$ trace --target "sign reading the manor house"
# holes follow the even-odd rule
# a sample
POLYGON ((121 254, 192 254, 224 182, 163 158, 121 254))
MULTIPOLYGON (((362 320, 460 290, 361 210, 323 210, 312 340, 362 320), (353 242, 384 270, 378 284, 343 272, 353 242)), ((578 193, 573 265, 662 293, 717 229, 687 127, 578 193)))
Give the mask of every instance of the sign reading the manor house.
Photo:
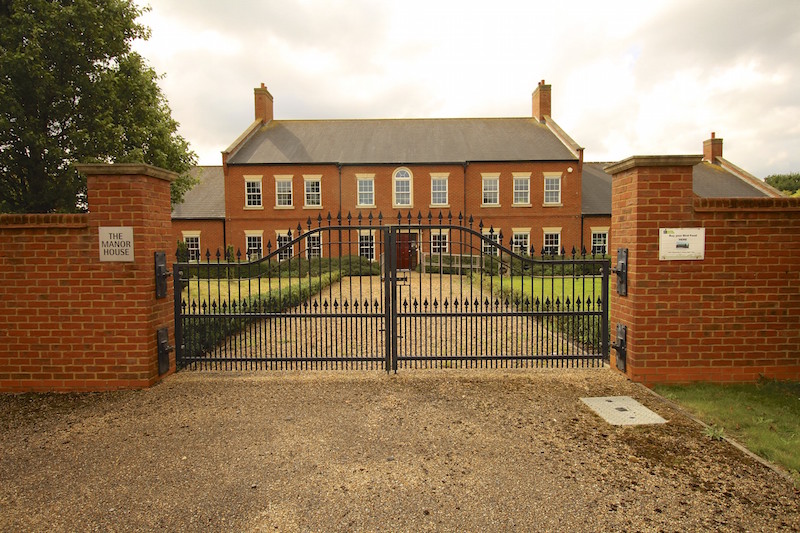
POLYGON ((99 227, 99 257, 100 261, 111 262, 134 262, 134 250, 133 227, 99 227))
POLYGON ((659 231, 659 260, 703 260, 705 249, 705 228, 661 228, 659 231))

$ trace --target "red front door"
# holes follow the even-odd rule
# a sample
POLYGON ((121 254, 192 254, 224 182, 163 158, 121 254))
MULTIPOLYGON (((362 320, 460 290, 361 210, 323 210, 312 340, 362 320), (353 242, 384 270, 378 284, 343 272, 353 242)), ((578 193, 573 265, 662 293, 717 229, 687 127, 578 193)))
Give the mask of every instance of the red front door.
POLYGON ((397 268, 401 270, 410 270, 416 267, 417 263, 417 234, 407 233, 397 233, 397 268))

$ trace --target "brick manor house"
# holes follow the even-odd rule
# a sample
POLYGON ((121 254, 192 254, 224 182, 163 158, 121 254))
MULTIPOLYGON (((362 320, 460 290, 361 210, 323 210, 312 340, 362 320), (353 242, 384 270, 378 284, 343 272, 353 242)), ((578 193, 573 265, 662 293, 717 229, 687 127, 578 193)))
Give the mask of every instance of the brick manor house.
MULTIPOLYGON (((254 258, 288 241, 288 232, 326 215, 383 216, 384 223, 411 214, 475 217, 483 223, 483 233, 503 234, 503 244, 518 251, 554 253, 584 249, 591 253, 607 253, 611 248, 611 176, 603 169, 611 163, 584 162, 584 150, 551 119, 551 87, 542 80, 532 94, 532 117, 498 118, 330 120, 275 120, 272 96, 263 84, 254 90, 255 119, 222 155, 222 166, 201 166, 192 170, 200 182, 186 194, 184 202, 173 207, 173 238, 186 243, 192 260, 231 246, 254 258)), ((722 157, 722 140, 713 135, 703 143, 703 161, 693 168, 693 192, 700 197, 777 197, 780 193, 722 157)), ((359 253, 375 259, 375 232, 359 236, 359 253)), ((413 243, 422 249, 447 251, 446 232, 433 243, 413 243)), ((324 243, 309 243, 306 255, 323 255, 324 243)))

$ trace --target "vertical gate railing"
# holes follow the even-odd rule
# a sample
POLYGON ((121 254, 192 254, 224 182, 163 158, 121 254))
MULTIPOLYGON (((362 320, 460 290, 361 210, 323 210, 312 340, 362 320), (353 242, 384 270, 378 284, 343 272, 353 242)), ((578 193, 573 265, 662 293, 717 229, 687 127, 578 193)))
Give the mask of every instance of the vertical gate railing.
POLYGON ((412 367, 598 366, 608 358, 608 257, 558 250, 535 251, 529 244, 530 235, 514 234, 505 244, 503 234, 463 217, 409 215, 386 219, 381 215, 318 218, 279 236, 276 248, 267 242, 265 256, 246 261, 261 250, 207 254, 197 262, 181 261, 174 265, 177 361, 180 368, 243 369, 271 369, 378 368, 390 371, 412 367))
POLYGON ((392 232, 415 234, 418 244, 418 263, 409 276, 411 283, 397 283, 395 337, 399 345, 393 356, 398 367, 506 367, 549 366, 599 366, 608 356, 608 278, 610 266, 606 257, 572 251, 543 249, 538 253, 530 244, 530 230, 514 232, 505 243, 503 234, 470 219, 430 215, 398 218, 392 232))

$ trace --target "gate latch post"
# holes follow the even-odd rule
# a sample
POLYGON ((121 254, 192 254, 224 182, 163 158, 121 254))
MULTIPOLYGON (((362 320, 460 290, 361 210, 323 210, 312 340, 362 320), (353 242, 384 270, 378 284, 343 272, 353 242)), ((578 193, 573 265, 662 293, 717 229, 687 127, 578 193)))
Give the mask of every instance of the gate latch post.
POLYGON ((611 345, 613 349, 615 349, 617 353, 616 362, 617 369, 623 372, 627 371, 626 370, 627 344, 627 326, 618 323, 616 327, 616 339, 611 345))
POLYGON ((167 278, 172 275, 167 268, 166 256, 166 252, 161 251, 154 252, 155 274, 155 281, 156 299, 167 297, 167 278))
POLYGON ((620 296, 627 296, 627 284, 628 262, 628 248, 619 248, 617 251, 617 266, 612 268, 611 271, 617 275, 617 291, 620 296))
POLYGON ((169 353, 173 351, 174 347, 169 344, 168 327, 157 329, 158 360, 158 366, 159 376, 169 371, 169 353))

